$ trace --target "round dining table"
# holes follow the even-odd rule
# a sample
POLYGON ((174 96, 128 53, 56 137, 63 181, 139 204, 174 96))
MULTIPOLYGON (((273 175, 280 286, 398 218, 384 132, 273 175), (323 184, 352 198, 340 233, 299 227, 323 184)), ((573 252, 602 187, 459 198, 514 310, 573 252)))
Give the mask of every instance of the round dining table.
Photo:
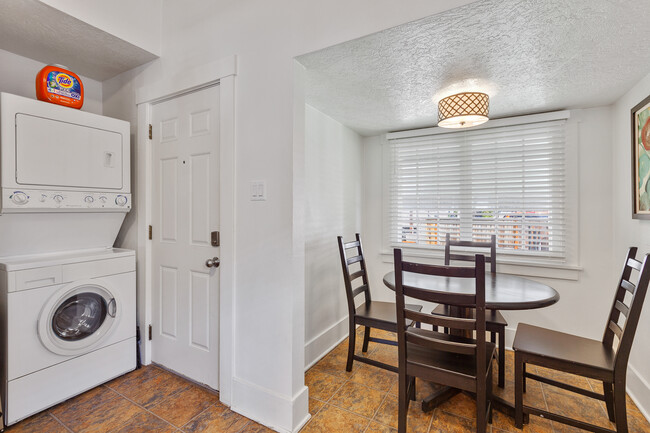
MULTIPOLYGON (((485 276, 485 296, 486 308, 497 310, 526 310, 546 307, 554 304, 559 301, 559 295, 556 290, 545 284, 519 276, 514 275, 488 272, 485 276)), ((440 292, 463 293, 475 293, 475 279, 437 276, 404 272, 403 279, 403 285, 407 287, 422 289, 440 292)), ((449 387, 443 387, 422 402, 422 409, 428 412, 460 391, 449 387)), ((494 395, 492 399, 493 408, 514 418, 514 404, 494 395)), ((384 275, 384 285, 395 291, 395 273, 392 271, 384 275)), ((464 315, 465 308, 450 308, 452 314, 464 315)))
MULTIPOLYGON (((550 286, 520 276, 497 273, 485 273, 486 308, 497 310, 522 310, 542 308, 556 303, 559 299, 559 293, 550 286)), ((447 292, 464 294, 475 292, 475 280, 467 278, 458 278, 416 274, 405 272, 403 278, 403 286, 441 292, 447 292)), ((392 271, 384 275, 384 285, 395 291, 395 275, 392 271)))

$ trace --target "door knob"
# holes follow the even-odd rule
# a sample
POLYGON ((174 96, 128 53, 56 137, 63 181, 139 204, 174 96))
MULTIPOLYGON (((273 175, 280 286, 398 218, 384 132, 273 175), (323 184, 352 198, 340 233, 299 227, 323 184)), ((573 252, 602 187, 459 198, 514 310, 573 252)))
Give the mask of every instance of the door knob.
POLYGON ((207 267, 219 267, 220 263, 220 259, 218 257, 215 257, 208 259, 205 263, 207 267))

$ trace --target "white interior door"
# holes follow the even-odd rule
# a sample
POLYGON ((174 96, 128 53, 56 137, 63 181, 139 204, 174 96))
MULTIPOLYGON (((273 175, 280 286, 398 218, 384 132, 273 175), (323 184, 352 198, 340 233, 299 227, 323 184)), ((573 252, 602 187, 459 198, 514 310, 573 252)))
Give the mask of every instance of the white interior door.
POLYGON ((152 360, 196 381, 218 390, 218 355, 219 267, 208 267, 219 254, 219 248, 211 244, 211 232, 219 230, 219 86, 213 86, 162 102, 153 106, 152 120, 153 172, 152 218, 153 226, 153 324, 152 360))

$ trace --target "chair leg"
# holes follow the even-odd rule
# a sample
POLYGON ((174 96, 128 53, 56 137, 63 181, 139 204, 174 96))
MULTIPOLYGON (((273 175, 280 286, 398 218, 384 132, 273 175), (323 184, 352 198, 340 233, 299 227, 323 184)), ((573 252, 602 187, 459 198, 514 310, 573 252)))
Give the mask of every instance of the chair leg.
POLYGON ((614 386, 614 409, 615 415, 616 433, 628 433, 627 417, 626 410, 626 401, 625 380, 621 381, 615 381, 614 386))
POLYGON ((355 325, 353 320, 350 320, 349 333, 348 342, 349 342, 347 362, 346 367, 346 371, 350 372, 352 369, 353 359, 355 348, 355 344, 356 330, 355 325))
POLYGON ((400 374, 399 381, 398 409, 398 433, 406 433, 407 421, 407 417, 409 402, 409 393, 408 391, 410 378, 408 376, 400 374))
POLYGON ((476 423, 476 433, 486 433, 487 429, 487 386, 489 386, 486 382, 480 383, 480 381, 476 381, 478 386, 476 397, 476 423))
POLYGON ((488 412, 487 417, 489 425, 490 423, 491 425, 493 420, 492 413, 493 407, 492 403, 493 393, 493 381, 492 383, 493 377, 493 369, 491 369, 489 373, 489 375, 487 385, 487 392, 488 412))
POLYGON ((417 378, 413 377, 411 382, 410 387, 409 397, 411 401, 415 401, 416 399, 416 379, 417 378))
POLYGON ((505 387, 505 326, 498 333, 499 340, 498 347, 498 364, 499 368, 498 379, 498 385, 501 389, 505 387))
POLYGON ((603 386, 604 394, 607 410, 608 415, 611 422, 615 422, 614 400, 613 387, 612 383, 607 382, 603 382, 603 386))
POLYGON ((523 388, 523 393, 526 393, 526 365, 527 364, 523 363, 522 368, 522 379, 523 383, 522 390, 523 388))
POLYGON ((367 326, 365 326, 364 334, 364 338, 363 342, 362 351, 364 353, 368 351, 368 344, 369 346, 371 328, 367 326))
POLYGON ((515 351, 515 373, 514 371, 515 379, 515 426, 520 429, 524 428, 523 427, 523 403, 524 381, 524 369, 525 365, 519 353, 515 351))

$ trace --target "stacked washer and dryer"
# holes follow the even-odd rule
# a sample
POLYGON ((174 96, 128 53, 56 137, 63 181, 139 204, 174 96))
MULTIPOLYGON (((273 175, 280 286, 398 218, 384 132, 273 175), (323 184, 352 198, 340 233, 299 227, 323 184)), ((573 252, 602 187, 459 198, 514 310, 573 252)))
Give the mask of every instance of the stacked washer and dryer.
POLYGON ((111 379, 134 369, 136 365, 136 321, 135 256, 134 251, 112 248, 122 223, 131 206, 130 181, 130 128, 127 122, 0 92, 0 332, 2 356, 0 391, 5 425, 9 425, 111 379))

